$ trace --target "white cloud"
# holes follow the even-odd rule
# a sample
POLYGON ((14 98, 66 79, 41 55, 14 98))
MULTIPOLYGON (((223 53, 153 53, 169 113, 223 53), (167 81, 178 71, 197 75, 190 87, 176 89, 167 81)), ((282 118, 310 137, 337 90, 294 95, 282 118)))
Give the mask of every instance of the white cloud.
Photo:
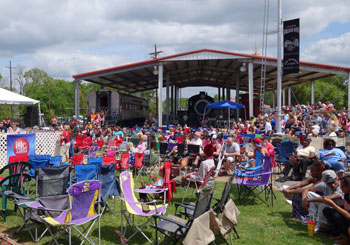
POLYGON ((319 41, 310 45, 306 48, 302 54, 302 59, 312 62, 323 63, 327 63, 331 60, 333 65, 345 66, 350 67, 350 31, 338 37, 319 41))
MULTIPOLYGON (((209 48, 252 53, 255 42, 260 48, 261 44, 264 1, 200 0, 131 0, 127 1, 117 0, 91 0, 87 1, 69 0, 52 1, 38 0, 1 0, 0 8, 5 10, 0 17, 0 59, 7 59, 25 55, 29 57, 23 64, 44 69, 51 75, 63 77, 69 77, 74 74, 121 64, 132 61, 136 58, 147 59, 154 43, 168 55, 195 49, 209 48), (104 48, 114 46, 116 51, 109 53, 104 52, 104 48), (121 51, 125 44, 129 44, 127 48, 121 51)), ((324 59, 324 63, 343 62, 335 57, 318 47, 332 47, 332 40, 319 41, 313 45, 307 45, 309 39, 321 32, 331 23, 335 22, 344 23, 350 22, 350 5, 347 0, 297 0, 293 1, 283 1, 283 19, 301 18, 301 38, 306 47, 305 52, 302 57, 310 61, 324 59), (313 50, 322 51, 325 55, 321 57, 315 54, 313 50)), ((270 29, 274 29, 277 10, 276 1, 270 1, 270 29)), ((275 56, 275 37, 270 37, 269 42, 269 55, 275 56)))

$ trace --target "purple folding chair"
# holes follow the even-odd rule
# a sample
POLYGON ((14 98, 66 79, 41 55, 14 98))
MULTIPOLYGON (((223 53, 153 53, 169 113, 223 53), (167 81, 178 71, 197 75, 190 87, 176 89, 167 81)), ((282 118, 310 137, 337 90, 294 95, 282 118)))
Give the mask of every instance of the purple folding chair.
POLYGON ((41 209, 50 212, 61 212, 61 214, 55 218, 50 216, 43 218, 48 229, 53 238, 50 243, 54 243, 59 244, 57 240, 58 235, 65 231, 69 231, 69 244, 71 244, 71 229, 72 227, 78 232, 80 237, 84 239, 81 244, 85 241, 91 244, 94 244, 89 234, 96 221, 98 221, 98 242, 100 245, 100 207, 98 204, 98 212, 95 211, 94 205, 97 200, 100 202, 100 194, 101 182, 96 180, 87 180, 71 185, 68 190, 69 204, 69 208, 65 210, 48 209, 38 202, 31 203, 31 208, 41 209), (62 228, 56 230, 56 233, 52 233, 51 227, 62 228), (80 226, 84 229, 81 231, 77 226, 80 226))
MULTIPOLYGON (((136 228, 136 231, 126 239, 129 240, 139 232, 152 244, 153 243, 142 230, 150 221, 153 225, 152 219, 152 215, 157 214, 164 214, 167 208, 167 204, 162 204, 160 205, 156 204, 156 199, 149 202, 139 202, 135 196, 134 191, 134 185, 132 173, 128 171, 125 171, 120 174, 120 183, 122 194, 121 200, 123 201, 121 204, 121 223, 122 231, 125 236, 127 228, 126 225, 124 230, 123 225, 123 216, 125 217, 128 225, 132 227, 136 228), (137 226, 134 221, 134 215, 144 217, 148 220, 140 226, 137 226), (125 203, 126 209, 123 208, 123 202, 125 203), (130 218, 132 215, 132 219, 130 218)), ((159 189, 145 189, 144 191, 148 194, 154 194, 160 191, 159 189)))
POLYGON ((254 197, 248 200, 246 204, 251 203, 256 197, 269 207, 268 200, 271 197, 271 205, 273 208, 273 198, 277 198, 276 197, 273 191, 272 182, 271 162, 271 157, 264 156, 264 162, 263 171, 259 170, 246 172, 243 176, 236 176, 236 183, 238 190, 238 197, 241 204, 243 199, 247 199, 251 195, 254 197), (264 194, 266 196, 264 198, 260 197, 261 194, 264 194))

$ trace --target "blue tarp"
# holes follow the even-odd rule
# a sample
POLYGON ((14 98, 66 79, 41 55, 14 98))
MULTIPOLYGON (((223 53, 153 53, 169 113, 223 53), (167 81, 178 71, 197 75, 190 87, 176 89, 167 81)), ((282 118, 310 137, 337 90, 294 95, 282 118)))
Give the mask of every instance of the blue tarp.
POLYGON ((224 100, 222 101, 216 102, 211 104, 207 104, 205 108, 220 109, 241 109, 245 108, 245 106, 241 104, 226 100, 224 100))

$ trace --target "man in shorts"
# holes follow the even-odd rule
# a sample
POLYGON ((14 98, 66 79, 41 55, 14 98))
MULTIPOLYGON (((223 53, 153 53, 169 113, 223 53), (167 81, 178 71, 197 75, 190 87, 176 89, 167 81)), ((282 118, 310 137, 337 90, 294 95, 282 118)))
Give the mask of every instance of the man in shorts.
POLYGON ((220 173, 219 176, 223 176, 227 175, 227 173, 231 165, 234 161, 234 157, 240 155, 240 147, 237 143, 233 142, 233 138, 232 137, 228 137, 226 141, 226 143, 222 148, 221 152, 224 157, 224 172, 220 173))

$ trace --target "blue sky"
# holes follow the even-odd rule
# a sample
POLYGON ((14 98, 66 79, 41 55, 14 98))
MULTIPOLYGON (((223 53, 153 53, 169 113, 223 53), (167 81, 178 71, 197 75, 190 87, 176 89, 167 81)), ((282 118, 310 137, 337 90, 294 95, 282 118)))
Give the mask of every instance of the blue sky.
MULTIPOLYGON (((26 70, 36 67, 45 71, 53 77, 69 79, 75 74, 144 60, 148 59, 155 43, 167 55, 198 49, 206 48, 247 53, 252 53, 255 43, 261 49, 262 28, 264 1, 258 0, 245 1, 241 0, 131 0, 127 1, 115 0, 95 0, 85 1, 71 0, 51 1, 1 0, 0 9, 6 9, 0 17, 0 72, 4 78, 0 86, 7 86, 9 71, 6 67, 11 59, 13 66, 21 66, 26 70)), ((296 0, 294 1, 283 1, 283 19, 301 18, 301 60, 350 67, 350 5, 348 0, 296 0)), ((276 25, 277 1, 270 1, 270 29, 276 25)), ((268 55, 276 58, 276 37, 269 37, 268 55)), ((186 97, 196 93, 192 88, 182 90, 182 94, 186 97)), ((212 95, 217 93, 217 89, 205 89, 212 95)))

